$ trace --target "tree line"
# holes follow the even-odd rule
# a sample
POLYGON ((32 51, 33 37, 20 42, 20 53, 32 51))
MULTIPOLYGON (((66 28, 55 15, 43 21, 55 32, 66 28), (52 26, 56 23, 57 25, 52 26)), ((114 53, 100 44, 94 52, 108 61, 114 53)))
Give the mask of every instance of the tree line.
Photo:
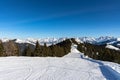
POLYGON ((0 41, 0 56, 18 56, 19 54, 19 46, 18 48, 17 43, 16 45, 13 40, 12 42, 11 40, 5 43, 2 43, 1 39, 0 41))
POLYGON ((85 54, 84 55, 97 60, 108 61, 113 62, 120 63, 120 51, 115 50, 107 48, 106 49, 106 45, 99 45, 91 44, 86 42, 78 44, 78 41, 77 43, 73 37, 72 39, 71 39, 73 43, 78 45, 77 49, 81 52, 85 54))
POLYGON ((24 47, 23 51, 21 51, 22 47, 21 47, 16 43, 13 41, 9 41, 5 43, 2 43, 2 41, 0 41, 0 56, 29 56, 36 57, 34 56, 45 57, 49 56, 52 57, 61 57, 69 53, 70 52, 71 44, 70 40, 68 39, 66 40, 61 42, 54 45, 53 43, 51 46, 47 46, 45 42, 44 45, 39 45, 41 44, 37 41, 35 46, 33 47, 32 48, 30 44, 25 45, 25 49, 24 47))
POLYGON ((23 46, 21 47, 16 43, 13 41, 9 41, 5 43, 2 43, 1 39, 0 42, 0 56, 26 56, 37 57, 35 56, 44 57, 49 57, 47 56, 54 57, 61 57, 69 53, 71 49, 71 44, 73 43, 78 45, 78 47, 77 47, 80 52, 84 53, 84 55, 97 60, 109 61, 113 62, 120 63, 120 51, 109 49, 105 47, 107 45, 95 45, 88 43, 82 43, 78 44, 75 40, 74 38, 70 39, 66 39, 66 40, 56 44, 52 44, 51 46, 47 46, 45 42, 44 45, 39 45, 41 44, 37 41, 34 47, 29 44, 24 45, 24 49, 23 46), (23 47, 23 51, 22 49, 23 47))
POLYGON ((88 43, 80 43, 82 44, 78 44, 78 50, 83 53, 85 53, 83 54, 91 58, 98 60, 109 61, 113 62, 120 63, 120 51, 115 50, 111 49, 109 49, 105 47, 107 45, 95 45, 88 43))
POLYGON ((28 44, 24 50, 22 55, 25 56, 34 56, 45 57, 49 56, 54 57, 61 57, 69 53, 70 52, 71 44, 70 40, 68 40, 70 39, 66 40, 60 43, 54 45, 53 43, 51 46, 47 46, 45 42, 43 46, 42 45, 41 46, 37 40, 36 45, 33 51, 32 49, 31 49, 29 45, 28 44))

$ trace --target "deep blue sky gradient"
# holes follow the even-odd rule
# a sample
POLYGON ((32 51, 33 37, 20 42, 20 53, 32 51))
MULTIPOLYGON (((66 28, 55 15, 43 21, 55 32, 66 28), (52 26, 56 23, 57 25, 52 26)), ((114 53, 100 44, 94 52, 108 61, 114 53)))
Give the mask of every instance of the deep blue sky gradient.
POLYGON ((111 36, 120 37, 120 0, 0 0, 0 38, 6 37, 11 38, 26 38, 30 37, 35 38, 54 37, 74 37, 89 36, 93 37, 104 36, 111 36))

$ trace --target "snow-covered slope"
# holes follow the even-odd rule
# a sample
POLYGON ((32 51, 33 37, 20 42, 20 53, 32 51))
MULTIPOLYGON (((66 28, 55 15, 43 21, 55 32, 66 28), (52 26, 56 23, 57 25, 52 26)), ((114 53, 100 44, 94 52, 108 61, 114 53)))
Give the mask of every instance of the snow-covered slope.
MULTIPOLYGON (((39 58, 21 57, 12 57, 0 58, 0 80, 95 80, 104 80, 105 78, 102 74, 98 66, 99 66, 98 64, 90 62, 86 60, 78 58, 75 58, 71 56, 72 57, 54 58, 49 57, 47 58, 39 58)), ((77 51, 73 49, 72 53, 73 52, 75 51, 77 51)))
POLYGON ((117 50, 120 50, 120 49, 111 45, 107 45, 106 48, 117 50))
POLYGON ((75 58, 35 58, 19 57, 8 57, 6 58, 0 58, 0 80, 105 80, 105 78, 100 70, 98 66, 98 64, 86 61, 86 60, 75 58))
MULTIPOLYGON (((88 58, 84 58, 84 55, 77 50, 76 48, 77 46, 73 44, 71 47, 71 53, 61 58, 55 57, 1 57, 0 60, 0 80, 120 80, 119 75, 117 75, 116 71, 110 71, 113 70, 111 67, 107 66, 105 66, 106 63, 99 61, 93 60, 88 58)), ((119 68, 119 65, 118 66, 119 68)))
POLYGON ((78 45, 72 44, 71 48, 71 52, 63 57, 68 58, 80 58, 82 54, 83 56, 83 53, 80 53, 77 49, 76 50, 77 46, 78 45))

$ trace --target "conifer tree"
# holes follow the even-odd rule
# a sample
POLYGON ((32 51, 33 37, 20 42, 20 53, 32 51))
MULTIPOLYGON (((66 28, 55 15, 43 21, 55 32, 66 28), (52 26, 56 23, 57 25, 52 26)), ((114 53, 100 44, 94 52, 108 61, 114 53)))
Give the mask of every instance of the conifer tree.
POLYGON ((53 57, 55 53, 54 48, 55 46, 53 44, 50 46, 50 49, 51 53, 50 51, 49 56, 53 57))
POLYGON ((32 52, 33 54, 31 47, 30 49, 30 45, 27 45, 23 53, 23 56, 32 56, 32 52))
POLYGON ((41 47, 38 41, 37 40, 34 52, 34 54, 32 55, 37 56, 43 56, 39 53, 41 53, 41 47))
POLYGON ((44 43, 44 47, 47 47, 47 45, 48 44, 44 43))
POLYGON ((19 56, 19 47, 18 46, 14 41, 10 40, 8 42, 4 43, 4 46, 5 52, 4 56, 19 56))
POLYGON ((2 41, 0 39, 0 56, 3 56, 4 52, 4 49, 2 41))

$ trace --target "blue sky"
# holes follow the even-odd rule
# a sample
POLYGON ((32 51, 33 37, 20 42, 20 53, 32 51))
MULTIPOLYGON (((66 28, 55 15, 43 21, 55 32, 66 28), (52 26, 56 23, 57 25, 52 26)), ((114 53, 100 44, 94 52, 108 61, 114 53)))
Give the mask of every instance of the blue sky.
POLYGON ((35 38, 57 37, 78 37, 89 36, 93 37, 106 36, 111 36, 120 37, 120 0, 0 0, 0 38, 6 37, 9 38, 26 38, 30 37, 35 38))

